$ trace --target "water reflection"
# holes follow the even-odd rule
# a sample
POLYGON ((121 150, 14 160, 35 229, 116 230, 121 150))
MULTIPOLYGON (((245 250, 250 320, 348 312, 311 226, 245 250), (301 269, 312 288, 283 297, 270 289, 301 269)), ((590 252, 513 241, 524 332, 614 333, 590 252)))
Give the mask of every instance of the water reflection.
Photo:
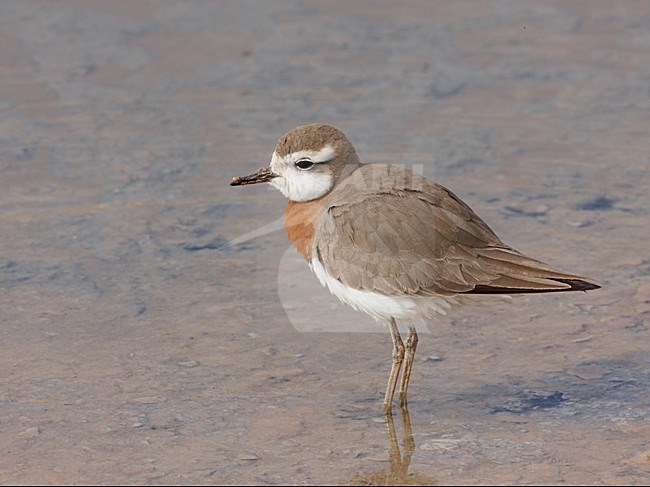
POLYGON ((436 485, 435 479, 416 473, 408 473, 412 457, 415 450, 415 444, 408 406, 400 409, 402 422, 401 427, 402 435, 401 448, 398 439, 394 418, 391 412, 386 413, 386 423, 390 447, 388 469, 368 472, 359 472, 354 474, 351 480, 340 485, 357 486, 367 486, 408 485, 415 486, 436 485))

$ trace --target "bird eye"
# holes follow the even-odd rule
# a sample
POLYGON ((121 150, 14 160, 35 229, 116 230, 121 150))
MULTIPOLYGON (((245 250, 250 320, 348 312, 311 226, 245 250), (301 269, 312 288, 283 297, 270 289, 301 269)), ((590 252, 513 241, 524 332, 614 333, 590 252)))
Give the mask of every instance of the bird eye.
POLYGON ((296 167, 297 167, 302 170, 306 170, 310 169, 314 166, 314 162, 313 162, 309 160, 300 160, 295 163, 296 167))

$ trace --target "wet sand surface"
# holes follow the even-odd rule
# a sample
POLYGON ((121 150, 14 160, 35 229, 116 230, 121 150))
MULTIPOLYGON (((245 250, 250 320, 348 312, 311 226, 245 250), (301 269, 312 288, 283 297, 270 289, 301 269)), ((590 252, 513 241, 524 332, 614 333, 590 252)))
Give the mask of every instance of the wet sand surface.
POLYGON ((0 5, 0 368, 0 484, 361 484, 381 481, 396 463, 394 444, 407 451, 400 414, 396 414, 397 441, 392 441, 380 405, 391 361, 390 335, 335 302, 291 249, 282 231, 259 231, 261 235, 226 248, 223 244, 278 220, 286 202, 279 192, 261 187, 229 188, 229 180, 267 164, 278 136, 300 124, 324 120, 345 130, 364 161, 409 164, 458 193, 510 245, 551 265, 598 280, 604 289, 588 293, 520 297, 507 304, 460 310, 423 329, 409 392, 413 446, 405 482, 450 484, 544 484, 650 485, 648 323, 650 319, 650 176, 650 6, 645 2, 260 2, 70 1, 3 1, 0 5))

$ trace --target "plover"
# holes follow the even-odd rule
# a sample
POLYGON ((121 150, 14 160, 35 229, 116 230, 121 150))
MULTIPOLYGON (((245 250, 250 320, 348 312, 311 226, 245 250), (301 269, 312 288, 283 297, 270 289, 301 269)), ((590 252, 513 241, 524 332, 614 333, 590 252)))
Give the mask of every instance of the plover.
POLYGON ((236 186, 268 182, 290 199, 283 215, 288 237, 310 266, 322 284, 342 301, 389 327, 393 343, 392 364, 383 404, 386 411, 390 411, 401 368, 399 403, 404 408, 407 402, 407 391, 418 340, 416 325, 424 323, 456 306, 493 295, 594 290, 600 287, 576 275, 557 270, 506 245, 472 209, 451 191, 407 168, 385 164, 361 164, 354 148, 342 131, 330 125, 317 123, 298 127, 281 136, 272 155, 270 166, 248 176, 233 178, 231 185, 236 186), (402 341, 396 322, 408 325, 408 336, 402 341))

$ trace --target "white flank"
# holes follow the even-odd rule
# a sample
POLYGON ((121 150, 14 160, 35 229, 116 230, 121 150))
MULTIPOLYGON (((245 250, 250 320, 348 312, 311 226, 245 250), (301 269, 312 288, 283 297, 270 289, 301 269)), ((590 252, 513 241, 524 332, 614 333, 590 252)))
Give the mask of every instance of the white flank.
POLYGON ((321 283, 343 302, 359 311, 363 311, 377 321, 385 323, 392 318, 396 319, 399 323, 412 324, 424 323, 438 315, 446 315, 448 310, 459 303, 458 298, 443 296, 421 297, 397 296, 388 296, 368 291, 358 290, 347 286, 328 274, 317 259, 313 259, 310 265, 321 283))

